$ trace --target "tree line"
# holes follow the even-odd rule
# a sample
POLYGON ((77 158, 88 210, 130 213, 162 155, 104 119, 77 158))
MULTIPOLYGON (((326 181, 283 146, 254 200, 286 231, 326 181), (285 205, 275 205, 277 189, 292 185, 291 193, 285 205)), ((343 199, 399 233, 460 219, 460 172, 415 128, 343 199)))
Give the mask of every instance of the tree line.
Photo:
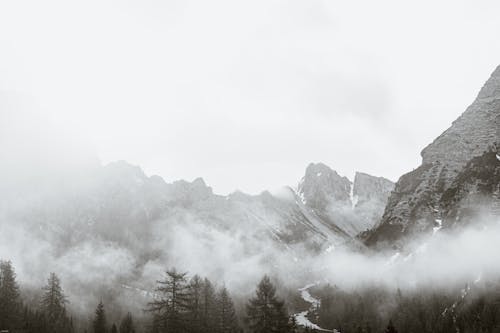
MULTIPOLYGON (((157 333, 239 333, 243 332, 262 333, 293 333, 298 331, 294 318, 288 315, 284 301, 278 298, 275 287, 268 276, 264 276, 258 285, 254 296, 247 301, 245 315, 238 317, 232 297, 225 285, 217 289, 208 278, 201 278, 198 274, 188 279, 188 274, 172 269, 167 271, 163 279, 158 281, 152 300, 139 316, 148 316, 152 319, 147 327, 136 328, 131 312, 127 314, 118 325, 107 321, 105 305, 102 300, 97 304, 90 327, 82 332, 87 333, 134 333, 138 332, 157 333)), ((0 331, 31 333, 76 333, 74 321, 83 319, 73 317, 67 312, 68 299, 61 286, 61 281, 55 273, 51 273, 42 291, 39 304, 32 306, 24 305, 11 261, 0 261, 0 331)))
POLYGON ((187 273, 180 273, 173 269, 166 272, 165 278, 159 281, 154 300, 148 304, 147 312, 152 313, 151 333, 238 333, 243 332, 245 328, 251 332, 258 333, 288 333, 293 332, 293 325, 288 316, 284 302, 276 296, 276 289, 268 276, 264 276, 257 287, 255 296, 250 299, 246 306, 247 315, 242 322, 237 317, 233 301, 226 287, 221 287, 217 292, 209 279, 195 275, 188 280, 187 273))
POLYGON ((317 317, 318 325, 324 328, 335 328, 343 333, 370 333, 374 332, 399 333, 500 333, 500 281, 492 281, 480 286, 474 286, 450 287, 446 289, 427 286, 405 291, 374 287, 348 291, 332 286, 320 288, 315 291, 321 301, 319 308, 313 316, 317 317))

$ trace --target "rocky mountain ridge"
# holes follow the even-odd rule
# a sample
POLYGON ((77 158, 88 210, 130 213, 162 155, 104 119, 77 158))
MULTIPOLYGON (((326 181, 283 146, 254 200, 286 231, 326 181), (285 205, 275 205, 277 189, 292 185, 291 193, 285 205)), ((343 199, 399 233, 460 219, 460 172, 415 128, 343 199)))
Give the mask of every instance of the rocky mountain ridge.
MULTIPOLYGON (((500 65, 493 73, 481 90, 472 105, 441 135, 422 151, 422 163, 420 167, 402 176, 396 184, 395 188, 389 199, 380 224, 372 231, 364 235, 366 244, 370 246, 384 246, 403 247, 413 235, 428 232, 433 229, 437 223, 441 224, 443 217, 451 210, 461 211, 460 205, 467 200, 465 193, 475 195, 475 190, 483 181, 476 173, 470 170, 471 166, 478 167, 477 161, 490 161, 496 164, 496 160, 490 157, 497 154, 500 140, 500 65), (450 208, 450 202, 454 202, 455 208, 450 208), (453 191, 460 187, 461 191, 453 191), (466 183, 475 185, 465 186, 466 183)), ((494 198, 496 191, 493 186, 482 194, 494 198)))

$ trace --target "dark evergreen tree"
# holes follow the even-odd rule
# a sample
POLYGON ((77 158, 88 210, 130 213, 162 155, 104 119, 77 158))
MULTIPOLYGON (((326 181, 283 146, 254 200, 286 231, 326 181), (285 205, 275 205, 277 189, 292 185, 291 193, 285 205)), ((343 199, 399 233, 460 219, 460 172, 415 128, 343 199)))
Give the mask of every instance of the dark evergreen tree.
POLYGON ((111 327, 110 333, 118 333, 118 330, 116 324, 113 323, 113 325, 111 327))
POLYGON ((120 325, 119 332, 122 333, 135 333, 135 330, 131 313, 129 312, 122 320, 120 325))
POLYGON ((21 316, 21 303, 19 293, 19 288, 15 278, 16 276, 14 270, 10 261, 0 261, 0 330, 7 330, 19 327, 21 316))
POLYGON ((257 288, 255 297, 249 300, 247 307, 247 312, 249 327, 253 333, 279 333, 288 331, 288 317, 285 310, 284 303, 276 297, 276 290, 269 277, 264 275, 257 288))
POLYGON ((237 321, 236 314, 233 302, 229 295, 227 290, 224 286, 218 294, 216 300, 217 326, 216 324, 217 332, 222 333, 235 333, 239 331, 237 321))
POLYGON ((203 281, 197 274, 190 279, 188 291, 189 297, 188 306, 189 314, 188 312, 190 330, 193 332, 200 332, 202 329, 203 305, 203 301, 202 297, 203 291, 203 281))
POLYGON ((215 332, 216 328, 217 315, 215 310, 216 306, 216 299, 215 290, 211 282, 206 277, 203 282, 202 289, 202 295, 201 299, 202 303, 202 313, 201 320, 203 332, 212 333, 210 332, 215 332))
POLYGON ((98 305, 95 311, 95 316, 93 322, 93 327, 94 333, 106 333, 107 329, 107 325, 105 311, 104 306, 102 300, 98 305))
POLYGON ((183 333, 188 331, 187 315, 189 312, 189 292, 187 282, 187 273, 180 273, 173 269, 166 272, 165 280, 157 281, 158 285, 155 291, 159 294, 159 298, 148 304, 148 310, 152 312, 154 316, 154 320, 162 332, 171 333, 183 333))
POLYGON ((70 331, 70 319, 67 317, 66 310, 67 299, 62 289, 60 281, 55 273, 51 273, 48 279, 47 285, 42 288, 44 292, 42 296, 41 305, 41 310, 47 321, 50 327, 50 332, 65 332, 70 331))

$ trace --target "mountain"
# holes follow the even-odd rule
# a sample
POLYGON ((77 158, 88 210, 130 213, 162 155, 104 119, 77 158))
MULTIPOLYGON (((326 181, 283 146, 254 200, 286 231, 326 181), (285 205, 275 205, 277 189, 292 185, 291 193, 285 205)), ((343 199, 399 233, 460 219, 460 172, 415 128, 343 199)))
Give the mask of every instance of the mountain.
POLYGON ((393 184, 385 179, 357 173, 354 183, 321 163, 309 165, 297 188, 285 187, 272 193, 265 191, 258 195, 249 195, 237 192, 224 196, 215 194, 201 177, 191 182, 182 180, 167 184, 160 176, 147 176, 139 167, 120 161, 96 168, 71 182, 66 179, 63 187, 49 186, 50 191, 42 193, 35 199, 23 204, 13 205, 6 204, 6 216, 33 231, 37 237, 50 241, 56 253, 62 253, 88 239, 97 238, 126 245, 132 252, 146 258, 162 244, 141 244, 143 239, 149 240, 169 231, 174 226, 181 224, 186 228, 195 223, 222 233, 244 236, 248 243, 254 236, 260 241, 268 239, 273 246, 294 252, 306 251, 319 251, 330 246, 358 246, 355 236, 379 220, 393 184), (155 229, 159 223, 165 228, 160 231, 155 229))
MULTIPOLYGON (((481 90, 472 105, 442 134, 422 151, 422 166, 400 177, 389 200, 381 221, 373 230, 365 235, 365 243, 370 246, 384 246, 403 247, 409 238, 421 234, 430 233, 436 228, 462 225, 470 222, 472 216, 468 213, 469 218, 457 213, 466 211, 465 207, 479 209, 480 197, 487 201, 498 201, 499 182, 496 175, 499 161, 496 157, 500 141, 500 65, 493 73, 481 90)), ((491 208, 496 205, 486 205, 491 208)))
POLYGON ((341 176, 324 164, 309 164, 304 175, 298 186, 297 192, 303 204, 307 207, 320 219, 329 225, 338 227, 351 237, 355 237, 361 232, 371 228, 380 218, 390 193, 394 186, 393 182, 381 177, 374 177, 367 174, 357 172, 353 183, 346 177, 341 176))
MULTIPOLYGON (((0 234, 13 236, 6 244, 12 244, 3 250, 13 261, 23 263, 26 257, 26 245, 44 259, 44 267, 19 264, 27 276, 44 276, 56 267, 63 277, 73 281, 81 271, 88 275, 85 283, 108 283, 111 291, 115 285, 131 285, 148 289, 140 281, 154 281, 166 267, 177 266, 183 269, 202 272, 208 276, 241 275, 250 264, 256 273, 278 269, 291 265, 300 265, 301 259, 337 248, 361 249, 365 246, 355 237, 359 232, 369 228, 379 220, 393 184, 385 179, 357 173, 353 183, 321 163, 309 165, 304 176, 296 188, 288 186, 273 192, 265 191, 258 195, 235 192, 225 196, 216 194, 200 177, 191 182, 182 180, 168 183, 158 176, 148 176, 138 167, 122 161, 102 166, 94 167, 73 178, 52 179, 39 188, 35 185, 12 196, 6 196, 0 207, 0 234)), ((79 285, 67 291, 82 299, 85 285, 79 285)))

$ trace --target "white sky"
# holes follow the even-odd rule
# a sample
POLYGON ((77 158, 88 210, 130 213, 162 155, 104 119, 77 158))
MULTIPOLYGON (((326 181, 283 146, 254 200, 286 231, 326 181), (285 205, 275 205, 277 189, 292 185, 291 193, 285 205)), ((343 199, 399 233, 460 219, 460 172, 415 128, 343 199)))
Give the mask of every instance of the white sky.
MULTIPOLYGON (((482 85, 500 61, 500 3, 496 0, 454 1, 327 1, 312 0, 192 1, 6 1, 0 2, 0 92, 5 96, 16 95, 31 100, 41 108, 35 111, 72 137, 88 142, 104 162, 122 159, 141 166, 148 174, 158 174, 170 181, 182 178, 189 180, 202 176, 217 193, 227 193, 237 189, 252 193, 286 184, 296 184, 308 163, 322 161, 350 178, 357 170, 394 179, 420 164, 420 150, 450 125, 472 101, 482 85)), ((4 107, 2 113, 15 112, 4 107)))

